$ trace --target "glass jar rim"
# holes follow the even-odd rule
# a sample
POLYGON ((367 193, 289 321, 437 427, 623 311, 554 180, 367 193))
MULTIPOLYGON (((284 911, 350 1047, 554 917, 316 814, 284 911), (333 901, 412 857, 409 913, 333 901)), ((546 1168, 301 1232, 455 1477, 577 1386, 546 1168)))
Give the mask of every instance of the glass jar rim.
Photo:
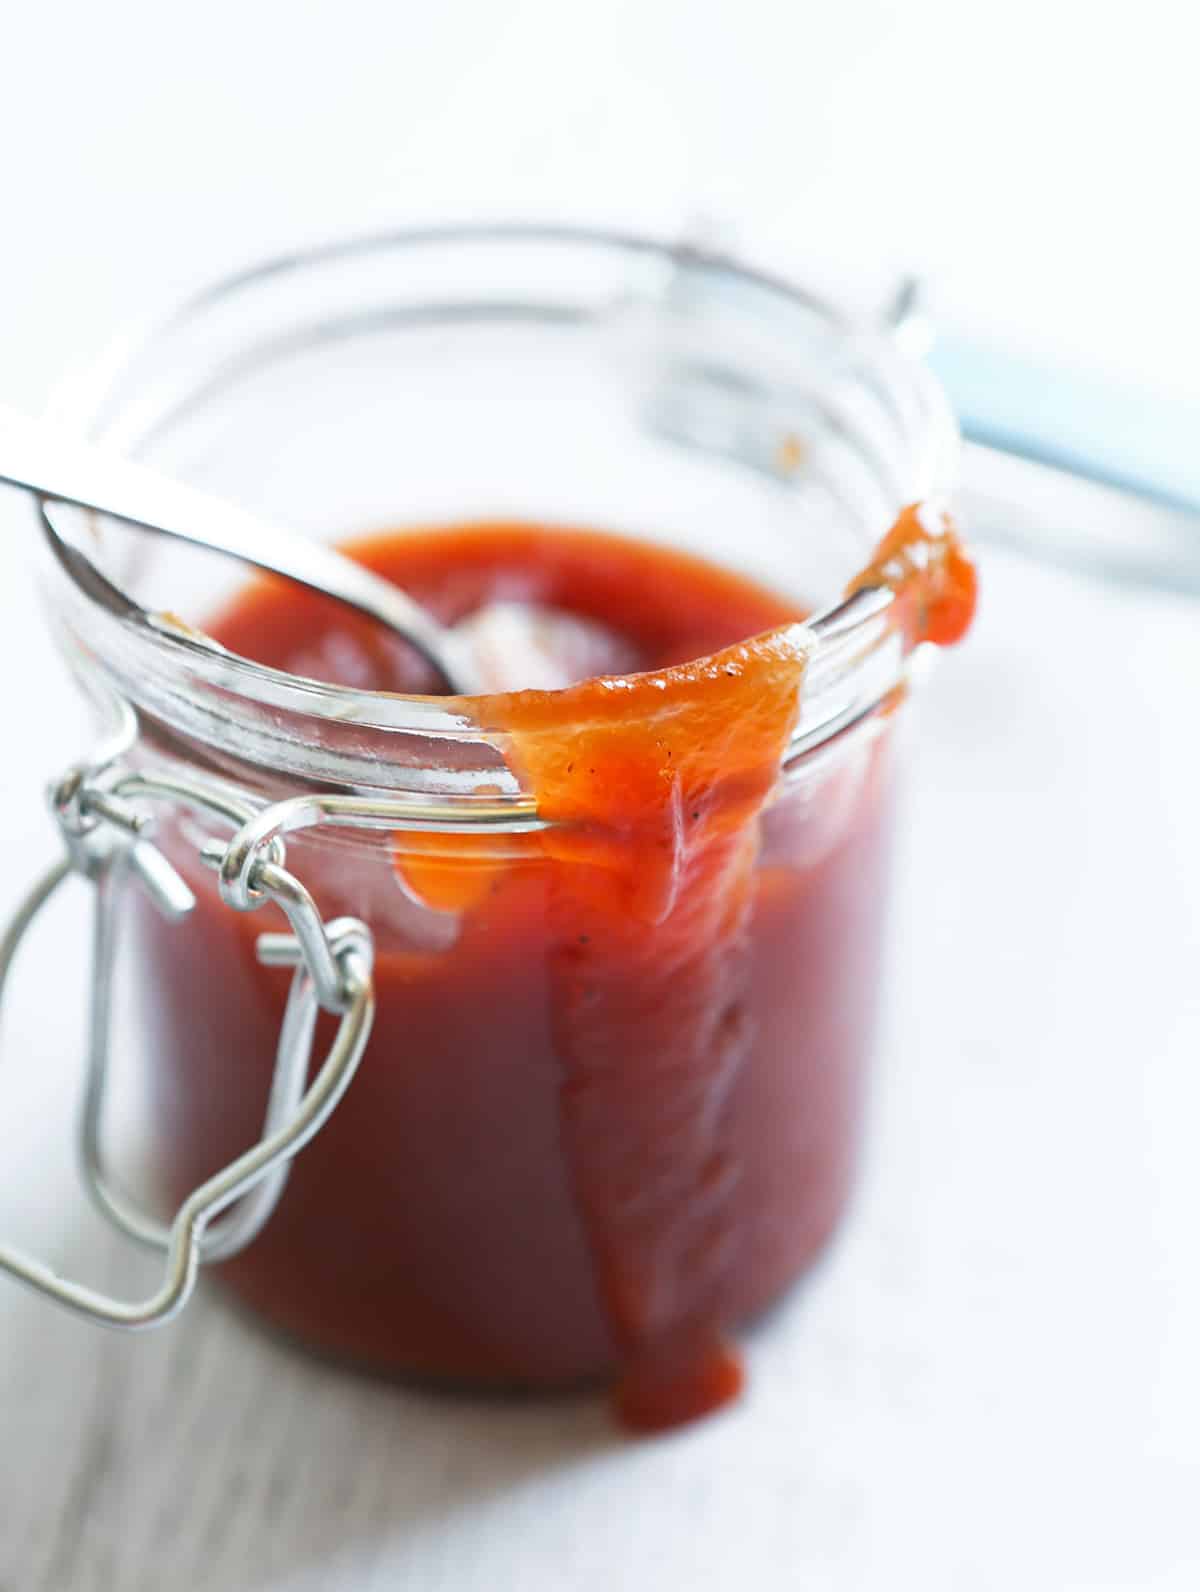
MULTIPOLYGON (((285 773, 332 783, 450 794, 443 773, 432 777, 411 754, 386 771, 378 758, 409 736, 425 746, 453 742, 494 749, 504 740, 475 721, 461 699, 357 689, 311 680, 217 649, 202 637, 172 628, 133 624, 101 606, 60 571, 55 590, 64 639, 75 654, 99 663, 108 685, 121 694, 123 685, 136 680, 142 705, 183 735, 285 773), (323 725, 319 748, 294 743, 280 760, 279 713, 323 725), (364 736, 376 738, 368 756, 351 746, 364 736), (326 730, 348 730, 344 745, 330 744, 326 730)), ((949 487, 957 449, 957 429, 941 388, 927 367, 903 353, 880 329, 863 326, 842 308, 803 286, 687 244, 594 228, 510 222, 402 229, 357 236, 279 255, 218 279, 163 316, 150 318, 112 344, 106 354, 57 388, 50 413, 81 431, 133 450, 148 443, 178 410, 148 407, 137 390, 137 366, 170 337, 257 288, 286 282, 313 270, 397 249, 510 245, 603 253, 656 262, 673 270, 692 266, 717 274, 723 282, 815 316, 852 344, 897 403, 915 415, 910 499, 939 501, 949 487)), ((836 611, 829 642, 810 665, 793 755, 818 746, 877 706, 897 682, 902 664, 899 647, 877 604, 857 598, 836 611)), ((476 774, 488 786, 490 799, 522 798, 514 776, 504 777, 492 756, 476 774)), ((473 780, 460 768, 450 783, 455 793, 468 791, 473 780)), ((199 392, 205 402, 220 396, 212 381, 199 392)), ((57 504, 44 515, 79 513, 57 504)), ((243 364, 225 377, 235 382, 247 369, 243 364)), ((180 403, 196 400, 189 388, 180 403)))

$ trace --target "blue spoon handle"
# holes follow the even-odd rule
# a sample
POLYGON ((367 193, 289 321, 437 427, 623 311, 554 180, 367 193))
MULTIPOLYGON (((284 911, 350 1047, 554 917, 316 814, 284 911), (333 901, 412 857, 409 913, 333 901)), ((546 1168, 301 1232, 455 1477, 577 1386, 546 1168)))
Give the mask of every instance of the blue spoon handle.
POLYGON ((1108 384, 1066 367, 1043 367, 1007 353, 959 338, 936 342, 929 361, 943 382, 969 439, 1185 507, 1200 510, 1200 400, 1179 400, 1115 383, 1108 384))

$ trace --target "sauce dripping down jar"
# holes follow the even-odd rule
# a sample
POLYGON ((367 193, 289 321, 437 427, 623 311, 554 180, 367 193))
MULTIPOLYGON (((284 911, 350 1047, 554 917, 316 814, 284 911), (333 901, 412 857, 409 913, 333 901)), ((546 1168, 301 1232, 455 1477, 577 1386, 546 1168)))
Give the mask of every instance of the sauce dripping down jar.
MULTIPOLYGON (((618 637, 621 673, 558 690, 473 699, 431 698, 417 659, 328 604, 111 524, 94 527, 98 557, 125 589, 180 618, 157 634, 132 631, 51 568, 45 591, 68 659, 121 738, 55 787, 70 858, 98 881, 97 910, 133 956, 161 1183, 180 1214, 169 1227, 124 1202, 102 1164, 97 1086, 87 1176, 115 1221, 167 1252, 160 1294, 134 1306, 59 1285, 64 1302, 113 1324, 148 1325, 178 1310, 203 1259, 264 1319, 305 1343, 376 1370, 488 1388, 562 1388, 605 1379, 628 1426, 669 1427, 727 1401, 741 1381, 731 1336, 802 1276, 835 1229, 850 1188, 873 1022, 901 723, 913 656, 926 640, 952 641, 970 613, 969 570, 937 516, 954 461, 954 427, 930 376, 805 292, 692 252, 598 234, 515 228, 418 233, 333 248, 237 278, 182 310, 71 411, 107 441, 318 535, 407 523, 354 549, 451 623, 490 601, 548 602, 618 637), (817 648, 802 616, 838 596, 866 585, 817 648)), ((93 1038, 93 1085, 103 1082, 105 1044, 93 1038)))

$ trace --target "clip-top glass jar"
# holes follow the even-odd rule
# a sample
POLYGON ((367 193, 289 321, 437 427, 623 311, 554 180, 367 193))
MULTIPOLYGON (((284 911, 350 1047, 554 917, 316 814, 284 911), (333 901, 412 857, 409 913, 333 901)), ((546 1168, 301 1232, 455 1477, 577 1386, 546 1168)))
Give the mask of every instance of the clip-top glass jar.
POLYGON ((405 662, 319 599, 262 582, 239 597, 240 568, 55 507, 45 585, 64 652, 115 736, 54 788, 69 855, 40 893, 72 866, 97 880, 98 958, 84 1163, 92 1193, 122 1228, 168 1254, 163 1289, 138 1305, 104 1299, 4 1250, 0 1264, 98 1320, 137 1326, 168 1318, 186 1298, 200 1260, 220 1261, 226 1285, 270 1322, 311 1346, 377 1369, 482 1386, 558 1388, 613 1377, 633 1425, 664 1425, 722 1401, 738 1381, 725 1335, 763 1310, 809 1266, 836 1226, 851 1176, 878 975, 898 720, 915 647, 878 589, 840 601, 847 582, 904 505, 941 497, 954 459, 955 429, 928 373, 809 293, 691 250, 581 231, 482 227, 384 236, 276 262, 232 279, 192 302, 59 408, 110 444, 320 538, 391 526, 460 526, 362 547, 450 619, 480 598, 546 595, 625 630, 640 672, 613 686, 492 699, 439 699, 395 689, 405 662), (100 1144, 112 945, 126 918, 141 994, 157 1152, 179 1213, 168 1227, 133 1204, 107 1172, 100 1144), (581 788, 572 753, 602 761, 581 788), (814 609, 828 615, 815 631, 791 622, 814 609), (774 651, 738 644, 770 629, 774 651))

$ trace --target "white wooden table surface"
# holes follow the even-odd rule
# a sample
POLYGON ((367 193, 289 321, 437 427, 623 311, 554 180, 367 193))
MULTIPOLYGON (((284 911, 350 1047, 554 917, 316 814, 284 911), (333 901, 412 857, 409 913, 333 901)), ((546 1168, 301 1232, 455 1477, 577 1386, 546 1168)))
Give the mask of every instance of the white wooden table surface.
MULTIPOLYGON (((811 1588, 827 1592, 1193 1592, 1200 1580, 1200 832, 1197 824, 1200 607, 1111 592, 994 555, 977 636, 930 684, 901 851, 885 1029, 864 1181, 842 1241, 816 1278, 753 1339, 751 1395, 732 1413, 661 1442, 621 1443, 594 1401, 523 1405, 451 1400, 370 1384, 280 1348, 208 1294, 168 1332, 136 1339, 98 1334, 0 1281, 0 1592, 279 1591, 562 1592, 811 1588)), ((808 228, 865 260, 882 217, 882 269, 921 246, 964 300, 994 294, 998 318, 1082 347, 1105 290, 1090 273, 1072 295, 1060 250, 1035 279, 1020 248, 987 276, 995 184, 982 198, 970 170, 1001 171, 1014 145, 1028 204, 1006 218, 1037 228, 1060 201, 1062 172, 1033 157, 1058 100, 1039 66, 1001 140, 995 129, 1032 28, 1062 46, 1080 13, 1017 3, 965 82, 927 52, 964 9, 926 0, 900 10, 856 0, 781 41, 777 7, 747 3, 728 42, 697 7, 520 5, 403 11, 385 25, 369 5, 209 6, 190 38, 164 8, 125 1, 33 8, 0 64, 0 399, 35 407, 64 364, 142 302, 289 237, 440 210, 589 208, 665 226, 693 206, 745 217, 749 235, 801 258, 808 228), (940 118, 911 90, 923 63, 951 120, 979 104, 981 138, 937 144, 940 118), (785 177, 798 203, 779 219, 785 177)), ((136 1286, 146 1264, 106 1238, 74 1189, 65 1129, 79 1051, 83 927, 76 898, 28 950, 0 1033, 0 1230, 109 1286, 136 1286)), ((72 700, 29 604, 9 503, 0 499, 1 907, 53 845, 38 795, 44 778, 78 749, 72 700)), ((1166 247, 1154 302, 1116 327, 1113 357, 1160 356, 1164 382, 1185 269, 1166 247)), ((1073 235, 1076 273, 1108 224, 1086 167, 1073 235)), ((1130 204, 1150 206, 1179 174, 1168 145, 1130 204)), ((1087 10, 1093 58, 1115 68, 1127 47, 1087 10)), ((1103 256, 1109 290, 1138 262, 1103 256)))

